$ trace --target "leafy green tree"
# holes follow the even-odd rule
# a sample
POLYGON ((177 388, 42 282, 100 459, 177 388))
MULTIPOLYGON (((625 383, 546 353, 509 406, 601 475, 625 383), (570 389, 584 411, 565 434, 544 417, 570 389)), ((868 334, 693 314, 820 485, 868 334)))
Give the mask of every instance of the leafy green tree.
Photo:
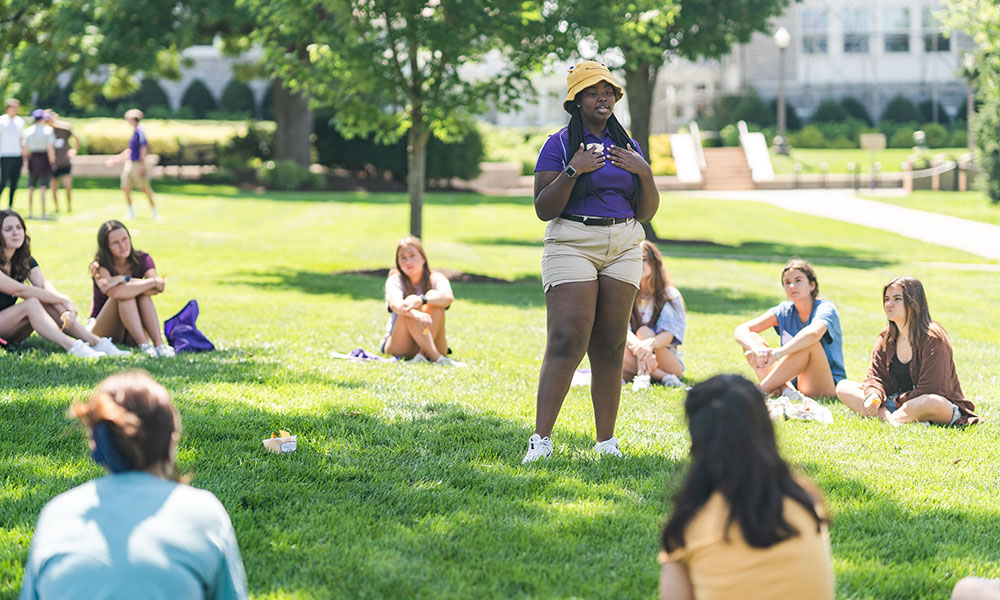
POLYGON ((280 75, 291 90, 308 95, 316 105, 334 107, 336 128, 347 136, 372 134, 383 144, 407 136, 408 190, 411 205, 410 232, 419 236, 422 231, 422 206, 426 180, 427 144, 432 132, 445 141, 458 134, 470 116, 487 110, 491 102, 505 106, 530 89, 528 78, 533 67, 547 56, 560 32, 543 18, 542 4, 528 0, 370 0, 363 2, 340 2, 333 0, 237 0, 256 18, 255 38, 265 50, 265 62, 280 75), (498 73, 477 76, 474 68, 492 53, 501 53, 508 60, 498 73))
POLYGON ((238 116, 242 118, 248 118, 253 116, 255 106, 253 93, 247 84, 234 77, 228 82, 223 91, 219 104, 219 109, 233 116, 238 116))
MULTIPOLYGON (((1000 4, 978 0, 945 0, 946 9, 943 20, 945 27, 952 31, 962 31, 971 36, 977 47, 973 69, 962 73, 970 80, 975 96, 975 113, 966 117, 971 119, 977 151, 975 160, 984 174, 986 191, 993 203, 1000 203, 1000 138, 996 135, 1000 128, 1000 4)), ((963 118, 964 107, 957 118, 963 118)))
POLYGON ((193 115, 197 118, 201 119, 206 117, 210 111, 216 110, 216 102, 214 97, 206 85, 199 79, 195 79, 189 85, 182 97, 181 106, 190 109, 193 115))
POLYGON ((734 44, 748 42, 753 33, 769 30, 771 18, 781 13, 789 5, 789 0, 576 0, 569 18, 580 27, 580 34, 595 41, 601 53, 618 48, 625 60, 621 68, 625 75, 632 136, 648 155, 651 111, 654 86, 659 70, 667 59, 674 56, 694 60, 702 58, 719 58, 729 53, 734 44))

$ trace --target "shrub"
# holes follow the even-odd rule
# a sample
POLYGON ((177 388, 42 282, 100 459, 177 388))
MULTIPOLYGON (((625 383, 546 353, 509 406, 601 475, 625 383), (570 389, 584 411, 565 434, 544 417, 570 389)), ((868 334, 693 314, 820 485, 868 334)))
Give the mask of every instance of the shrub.
POLYGON ((233 77, 227 84, 224 89, 219 102, 219 111, 237 118, 251 118, 254 114, 255 109, 254 96, 249 86, 233 77))
POLYGON ((948 129, 942 124, 935 122, 928 122, 923 125, 923 130, 925 133, 927 146, 933 148, 941 148, 947 146, 949 135, 948 129))
POLYGON ((181 107, 188 109, 195 118, 201 119, 206 117, 208 112, 216 109, 216 102, 210 91, 204 83, 199 79, 194 79, 182 96, 181 107))
POLYGON ((902 96, 895 96, 888 104, 882 116, 882 120, 897 123, 920 122, 922 119, 919 111, 911 101, 902 96))
POLYGON ((740 120, 760 126, 766 126, 774 124, 776 117, 775 109, 771 107, 761 99, 752 87, 747 94, 729 95, 721 96, 713 103, 707 116, 699 120, 699 124, 711 130, 719 130, 728 125, 734 125, 740 120))
POLYGON ((914 128, 907 126, 898 128, 889 138, 887 145, 891 148, 910 148, 914 146, 914 141, 913 136, 915 132, 914 128))
POLYGON ((734 147, 740 145, 739 132, 737 125, 733 124, 728 124, 721 129, 719 133, 722 140, 722 146, 727 147, 734 147))
POLYGON ((937 114, 935 119, 934 110, 934 102, 931 100, 925 100, 919 104, 918 109, 920 113, 922 122, 932 122, 947 125, 949 122, 949 117, 939 101, 937 104, 937 114))
POLYGON ((850 116, 841 103, 835 100, 828 99, 822 101, 817 108, 810 119, 810 123, 823 123, 844 121, 850 116))
POLYGON ((654 175, 676 175, 676 165, 672 156, 669 135, 665 134, 654 134, 650 136, 650 149, 649 153, 650 157, 651 168, 654 175))
MULTIPOLYGON (((1000 131, 1000 94, 994 86, 981 86, 977 99, 983 102, 978 106, 973 121, 975 141, 977 150, 976 161, 982 172, 983 177, 976 177, 981 181, 993 204, 1000 203, 1000 140, 997 136, 997 131, 1000 131)), ((996 72, 981 75, 984 79, 988 77, 996 77, 996 72)))
POLYGON ((258 171, 258 178, 268 189, 283 190, 319 189, 323 187, 324 181, 321 174, 311 172, 308 168, 300 166, 296 162, 287 160, 265 162, 258 171))
POLYGON ((968 143, 968 138, 966 126, 965 122, 956 122, 954 128, 950 131, 947 144, 948 147, 959 148, 966 148, 968 143), (961 123, 961 127, 959 127, 959 123, 961 123))
POLYGON ((869 129, 866 123, 860 120, 851 118, 847 118, 836 122, 823 122, 814 124, 823 134, 824 138, 828 140, 839 140, 836 146, 828 146, 840 148, 844 147, 843 140, 849 142, 849 147, 857 147, 859 143, 859 137, 860 133, 869 129))
POLYGON ((170 110, 168 97, 163 89, 155 79, 151 78, 144 78, 141 83, 139 90, 135 93, 118 104, 129 104, 133 107, 141 108, 146 116, 150 116, 150 111, 154 109, 165 109, 170 110))
MULTIPOLYGON (((786 117, 786 131, 794 131, 802 128, 803 124, 794 108, 790 103, 786 102, 786 108, 785 113, 786 117)), ((766 127, 772 125, 776 127, 777 103, 777 99, 776 98, 770 102, 769 107, 771 114, 775 115, 770 124, 757 124, 766 127)))
MULTIPOLYGON (((328 110, 317 112, 314 128, 316 139, 315 145, 319 162, 326 165, 334 165, 355 171, 368 171, 382 175, 391 174, 392 178, 399 181, 405 180, 407 173, 406 135, 392 144, 385 145, 377 144, 372 137, 356 137, 346 140, 332 123, 332 114, 328 110)), ((484 155, 483 140, 477 129, 470 124, 455 141, 444 142, 433 135, 427 143, 426 176, 427 180, 458 178, 471 179, 479 175, 479 165, 484 155)))
POLYGON ((860 120, 870 127, 873 123, 872 119, 863 103, 854 97, 844 97, 841 101, 841 105, 847 113, 849 117, 860 120))
POLYGON ((800 130, 789 135, 789 144, 794 147, 805 148, 821 148, 825 147, 826 142, 822 132, 819 128, 814 125, 808 125, 800 130))

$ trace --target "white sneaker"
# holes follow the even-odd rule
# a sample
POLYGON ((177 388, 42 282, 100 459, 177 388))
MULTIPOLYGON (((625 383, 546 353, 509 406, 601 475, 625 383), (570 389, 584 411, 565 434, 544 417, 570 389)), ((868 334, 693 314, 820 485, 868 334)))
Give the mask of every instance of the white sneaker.
POLYGON ((542 438, 537 434, 533 434, 529 439, 529 448, 525 456, 522 461, 523 465, 544 458, 552 456, 552 445, 549 437, 542 438))
POLYGON ((105 353, 96 350, 82 340, 78 340, 66 351, 70 354, 81 358, 94 359, 105 356, 105 353))
POLYGON ((133 207, 129 205, 127 212, 125 216, 126 219, 130 220, 134 220, 135 218, 135 212, 133 207))
POLYGON ((787 398, 790 402, 802 402, 806 400, 813 400, 797 390, 790 387, 786 387, 782 389, 781 397, 787 398))
POLYGON ((101 352, 110 357, 121 356, 131 356, 130 352, 117 348, 107 336, 99 339, 99 342, 91 347, 95 350, 101 352))
POLYGON ((442 355, 435 362, 435 364, 443 366, 456 367, 460 368, 463 367, 467 367, 466 363, 452 359, 442 355))
POLYGON ((150 357, 155 358, 160 357, 156 349, 151 342, 148 341, 144 343, 138 345, 139 350, 145 353, 150 357))
POLYGON ((176 354, 173 348, 167 344, 165 343, 155 347, 155 351, 159 357, 174 357, 176 354))
POLYGON ((651 386, 651 380, 649 374, 643 374, 639 375, 635 375, 633 381, 632 389, 634 392, 637 391, 649 389, 651 386))
POLYGON ((419 353, 412 358, 406 361, 407 364, 415 364, 428 363, 430 362, 426 357, 419 353))
POLYGON ((155 221, 160 221, 160 216, 156 208, 152 208, 152 219, 155 221))
POLYGON ((601 442, 597 442, 594 447, 594 449, 598 455, 611 455, 619 457, 624 457, 618 447, 618 438, 613 437, 601 442))

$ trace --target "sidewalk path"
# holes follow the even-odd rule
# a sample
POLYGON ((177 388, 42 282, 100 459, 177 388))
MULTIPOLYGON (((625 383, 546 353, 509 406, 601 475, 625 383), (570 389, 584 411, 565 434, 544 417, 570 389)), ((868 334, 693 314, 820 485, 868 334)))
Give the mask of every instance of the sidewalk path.
POLYGON ((822 189, 818 190, 691 191, 670 192, 670 195, 768 203, 784 209, 828 218, 892 232, 915 239, 972 253, 993 260, 1000 260, 1000 226, 858 198, 851 189, 822 189))

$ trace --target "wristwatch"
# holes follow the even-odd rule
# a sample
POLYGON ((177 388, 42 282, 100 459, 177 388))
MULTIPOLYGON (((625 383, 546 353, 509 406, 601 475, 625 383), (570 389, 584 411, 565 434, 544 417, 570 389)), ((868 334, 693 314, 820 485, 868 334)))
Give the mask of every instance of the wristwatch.
POLYGON ((428 302, 426 295, 422 294, 421 293, 420 298, 422 302, 422 305, 426 305, 428 302))
POLYGON ((568 178, 572 179, 577 176, 578 172, 572 165, 567 165, 564 171, 568 178))

